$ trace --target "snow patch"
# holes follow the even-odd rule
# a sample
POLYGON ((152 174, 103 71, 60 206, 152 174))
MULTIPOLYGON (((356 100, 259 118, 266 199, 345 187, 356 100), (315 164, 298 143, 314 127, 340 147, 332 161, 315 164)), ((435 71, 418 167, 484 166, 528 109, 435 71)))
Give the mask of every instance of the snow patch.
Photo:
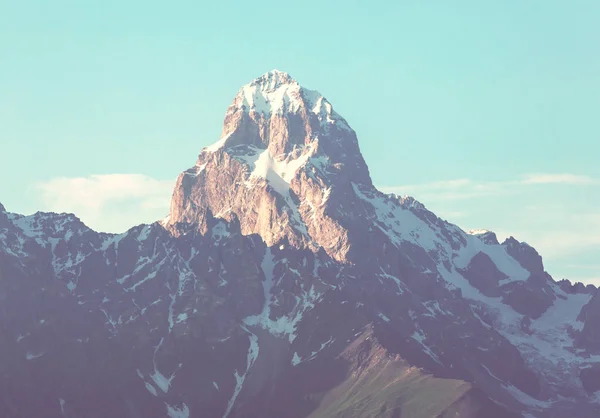
POLYGON ((390 322, 391 321, 389 317, 388 317, 382 313, 379 313, 378 316, 386 322, 390 322))
POLYGON ((309 146, 300 157, 295 159, 288 157, 282 160, 271 155, 269 149, 259 150, 258 148, 254 154, 247 155, 240 157, 252 170, 250 174, 250 179, 255 178, 265 179, 274 189, 278 193, 284 197, 289 197, 289 192, 290 184, 296 173, 307 161, 310 156, 312 147, 309 146))
POLYGON ((190 412, 188 407, 184 402, 181 407, 169 405, 168 403, 164 403, 167 407, 167 413, 169 417, 170 418, 189 418, 190 414, 190 412))
POLYGON ((213 239, 214 239, 218 242, 219 241, 223 238, 229 237, 231 235, 230 234, 227 230, 227 225, 221 220, 217 222, 217 224, 212 228, 211 232, 213 239))
POLYGON ((315 351, 312 352, 307 358, 302 360, 302 361, 307 362, 312 360, 322 351, 327 347, 332 344, 334 340, 333 337, 329 337, 331 338, 327 341, 321 344, 320 348, 315 351))
POLYGON ((438 356, 433 352, 429 346, 425 344, 426 337, 422 330, 418 328, 418 330, 414 332, 411 336, 411 338, 419 343, 422 347, 424 352, 431 358, 436 362, 441 365, 443 365, 440 360, 438 356))
POLYGON ((157 368, 154 372, 150 377, 154 382, 159 389, 165 393, 169 393, 168 392, 172 379, 174 378, 174 374, 169 378, 165 377, 157 368))
POLYGON ((501 272, 509 278, 498 283, 501 285, 515 281, 523 281, 529 279, 530 272, 523 268, 520 263, 508 254, 505 247, 501 245, 488 245, 476 237, 471 235, 467 235, 467 246, 460 251, 454 259, 455 266, 462 269, 466 268, 476 254, 481 252, 487 255, 501 272))
POLYGON ((241 375, 239 373, 237 369, 234 373, 234 376, 236 381, 236 385, 233 394, 228 403, 227 408, 222 418, 227 418, 231 411, 239 394, 241 391, 247 374, 253 365, 257 358, 259 353, 258 337, 246 329, 250 333, 249 337, 250 343, 247 355, 247 364, 245 372, 241 375))
POLYGON ((512 385, 502 385, 510 394, 514 398, 523 404, 527 406, 535 408, 539 410, 547 409, 551 407, 553 403, 552 401, 543 401, 536 399, 525 393, 516 387, 512 385))
POLYGON ((295 331, 297 325, 303 317, 304 312, 313 308, 315 303, 322 295, 317 293, 312 285, 308 291, 305 290, 303 282, 301 285, 301 291, 300 295, 296 297, 296 305, 293 311, 274 320, 270 319, 273 282, 274 278, 275 259, 270 247, 268 248, 261 264, 261 267, 265 275, 265 279, 262 284, 263 288, 264 301, 262 311, 257 315, 249 316, 243 319, 244 324, 248 326, 258 326, 268 331, 273 335, 278 336, 287 336, 291 343, 295 338, 295 331))
POLYGON ((164 336, 160 341, 155 348, 153 358, 154 373, 149 376, 153 381, 158 388, 164 393, 168 393, 171 383, 180 367, 182 367, 180 363, 178 367, 168 378, 161 373, 158 369, 156 362, 156 356, 162 345, 164 341, 164 336))
POLYGON ((158 396, 158 394, 155 388, 149 383, 144 381, 146 389, 154 396, 158 396))
POLYGON ((399 295, 400 295, 404 293, 402 282, 396 277, 387 273, 381 267, 381 272, 379 275, 384 278, 385 278, 389 279, 395 282, 398 288, 397 293, 399 295))
POLYGON ((141 230, 137 238, 138 242, 144 242, 149 236, 151 232, 152 228, 150 225, 145 225, 141 230))
POLYGON ((43 356, 46 353, 39 353, 27 352, 26 357, 27 360, 32 360, 43 356))
POLYGON ((294 352, 291 362, 292 366, 296 366, 302 362, 302 360, 297 353, 298 352, 294 352))

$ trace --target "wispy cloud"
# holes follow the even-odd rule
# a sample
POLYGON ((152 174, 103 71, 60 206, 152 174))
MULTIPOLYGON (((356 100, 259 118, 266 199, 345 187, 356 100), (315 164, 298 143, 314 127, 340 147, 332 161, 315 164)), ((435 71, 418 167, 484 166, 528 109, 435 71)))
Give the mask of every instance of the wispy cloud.
POLYGON ((521 184, 554 184, 577 185, 599 185, 600 181, 588 176, 564 173, 562 174, 531 174, 526 176, 521 182, 521 184))
POLYGON ((106 232, 121 232, 139 223, 149 223, 165 216, 168 212, 170 198, 174 184, 174 180, 159 180, 140 174, 110 174, 71 178, 65 177, 55 178, 35 185, 36 190, 40 193, 42 209, 48 211, 74 213, 88 225, 94 229, 106 232))
POLYGON ((526 233, 534 238, 536 248, 541 252, 543 256, 559 259, 569 258, 581 251, 588 250, 596 247, 600 247, 600 224, 584 225, 576 221, 567 221, 562 224, 556 225, 555 229, 546 231, 542 230, 537 230, 529 231, 526 233))
POLYGON ((466 178, 425 183, 396 186, 384 186, 380 188, 383 192, 401 194, 414 194, 418 199, 434 201, 451 200, 461 200, 494 195, 512 195, 527 192, 527 188, 539 185, 600 186, 600 180, 587 176, 568 173, 540 173, 536 174, 527 174, 515 180, 503 181, 478 181, 466 178))

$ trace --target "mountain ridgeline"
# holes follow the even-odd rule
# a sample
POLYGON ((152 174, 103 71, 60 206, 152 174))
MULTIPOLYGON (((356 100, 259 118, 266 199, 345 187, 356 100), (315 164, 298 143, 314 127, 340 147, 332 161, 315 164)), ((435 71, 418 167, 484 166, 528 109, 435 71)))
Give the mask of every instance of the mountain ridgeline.
POLYGON ((600 294, 595 287, 552 280, 535 249, 511 237, 500 244, 492 231, 466 231, 437 217, 416 199, 381 193, 374 187, 355 132, 324 96, 301 86, 288 74, 274 70, 241 87, 226 113, 221 139, 202 150, 195 165, 178 176, 168 217, 151 225, 136 226, 121 235, 94 232, 72 214, 41 213, 26 216, 0 211, 0 417, 94 418, 302 418, 411 418, 600 417, 600 294))

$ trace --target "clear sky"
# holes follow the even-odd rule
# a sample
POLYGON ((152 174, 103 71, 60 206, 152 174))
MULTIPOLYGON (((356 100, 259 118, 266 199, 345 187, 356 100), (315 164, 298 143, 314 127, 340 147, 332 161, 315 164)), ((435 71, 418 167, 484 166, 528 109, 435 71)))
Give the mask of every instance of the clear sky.
POLYGON ((420 1, 234 1, 0 0, 0 201, 11 211, 26 213, 42 210, 73 212, 95 229, 119 232, 137 223, 150 222, 166 215, 173 182, 179 172, 193 164, 201 148, 218 140, 225 111, 239 87, 272 68, 290 72, 300 83, 323 93, 358 133, 360 144, 375 183, 382 189, 414 195, 433 211, 466 229, 485 228, 529 242, 544 255, 546 267, 555 278, 600 282, 600 91, 600 4, 599 0, 420 1))

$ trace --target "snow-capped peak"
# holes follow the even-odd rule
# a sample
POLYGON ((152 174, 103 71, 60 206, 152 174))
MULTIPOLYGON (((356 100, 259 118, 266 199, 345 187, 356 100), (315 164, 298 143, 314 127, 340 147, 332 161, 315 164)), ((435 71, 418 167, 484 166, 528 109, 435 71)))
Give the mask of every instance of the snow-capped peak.
POLYGON ((222 134, 219 141, 203 149, 196 165, 190 172, 193 176, 206 169, 207 162, 213 153, 225 150, 240 161, 254 162, 258 155, 263 155, 265 161, 288 162, 292 161, 295 167, 318 155, 331 163, 342 162, 349 167, 363 171, 363 178, 368 178, 367 170, 359 150, 355 133, 341 116, 335 112, 330 102, 318 92, 303 87, 287 73, 277 70, 272 70, 245 85, 240 89, 226 112, 222 134))
POLYGON ((267 115, 279 114, 289 111, 296 113, 302 105, 301 88, 299 84, 287 73, 277 70, 273 70, 245 85, 241 88, 229 109, 228 114, 241 109, 267 115))
MULTIPOLYGON (((321 127, 327 129, 334 125, 339 128, 349 130, 350 128, 340 115, 335 112, 331 104, 318 92, 304 88, 292 77, 288 73, 277 70, 272 70, 257 78, 242 87, 238 92, 226 114, 226 123, 229 116, 244 113, 250 114, 251 118, 258 124, 262 118, 268 119, 274 116, 280 116, 288 114, 300 115, 307 123, 309 119, 315 118, 319 120, 321 127)), ((232 131, 224 129, 223 137, 232 131)))
POLYGON ((275 91, 285 85, 298 85, 297 81, 292 77, 288 73, 275 69, 268 72, 257 78, 250 83, 243 87, 252 86, 256 86, 262 91, 267 92, 271 92, 275 91))

